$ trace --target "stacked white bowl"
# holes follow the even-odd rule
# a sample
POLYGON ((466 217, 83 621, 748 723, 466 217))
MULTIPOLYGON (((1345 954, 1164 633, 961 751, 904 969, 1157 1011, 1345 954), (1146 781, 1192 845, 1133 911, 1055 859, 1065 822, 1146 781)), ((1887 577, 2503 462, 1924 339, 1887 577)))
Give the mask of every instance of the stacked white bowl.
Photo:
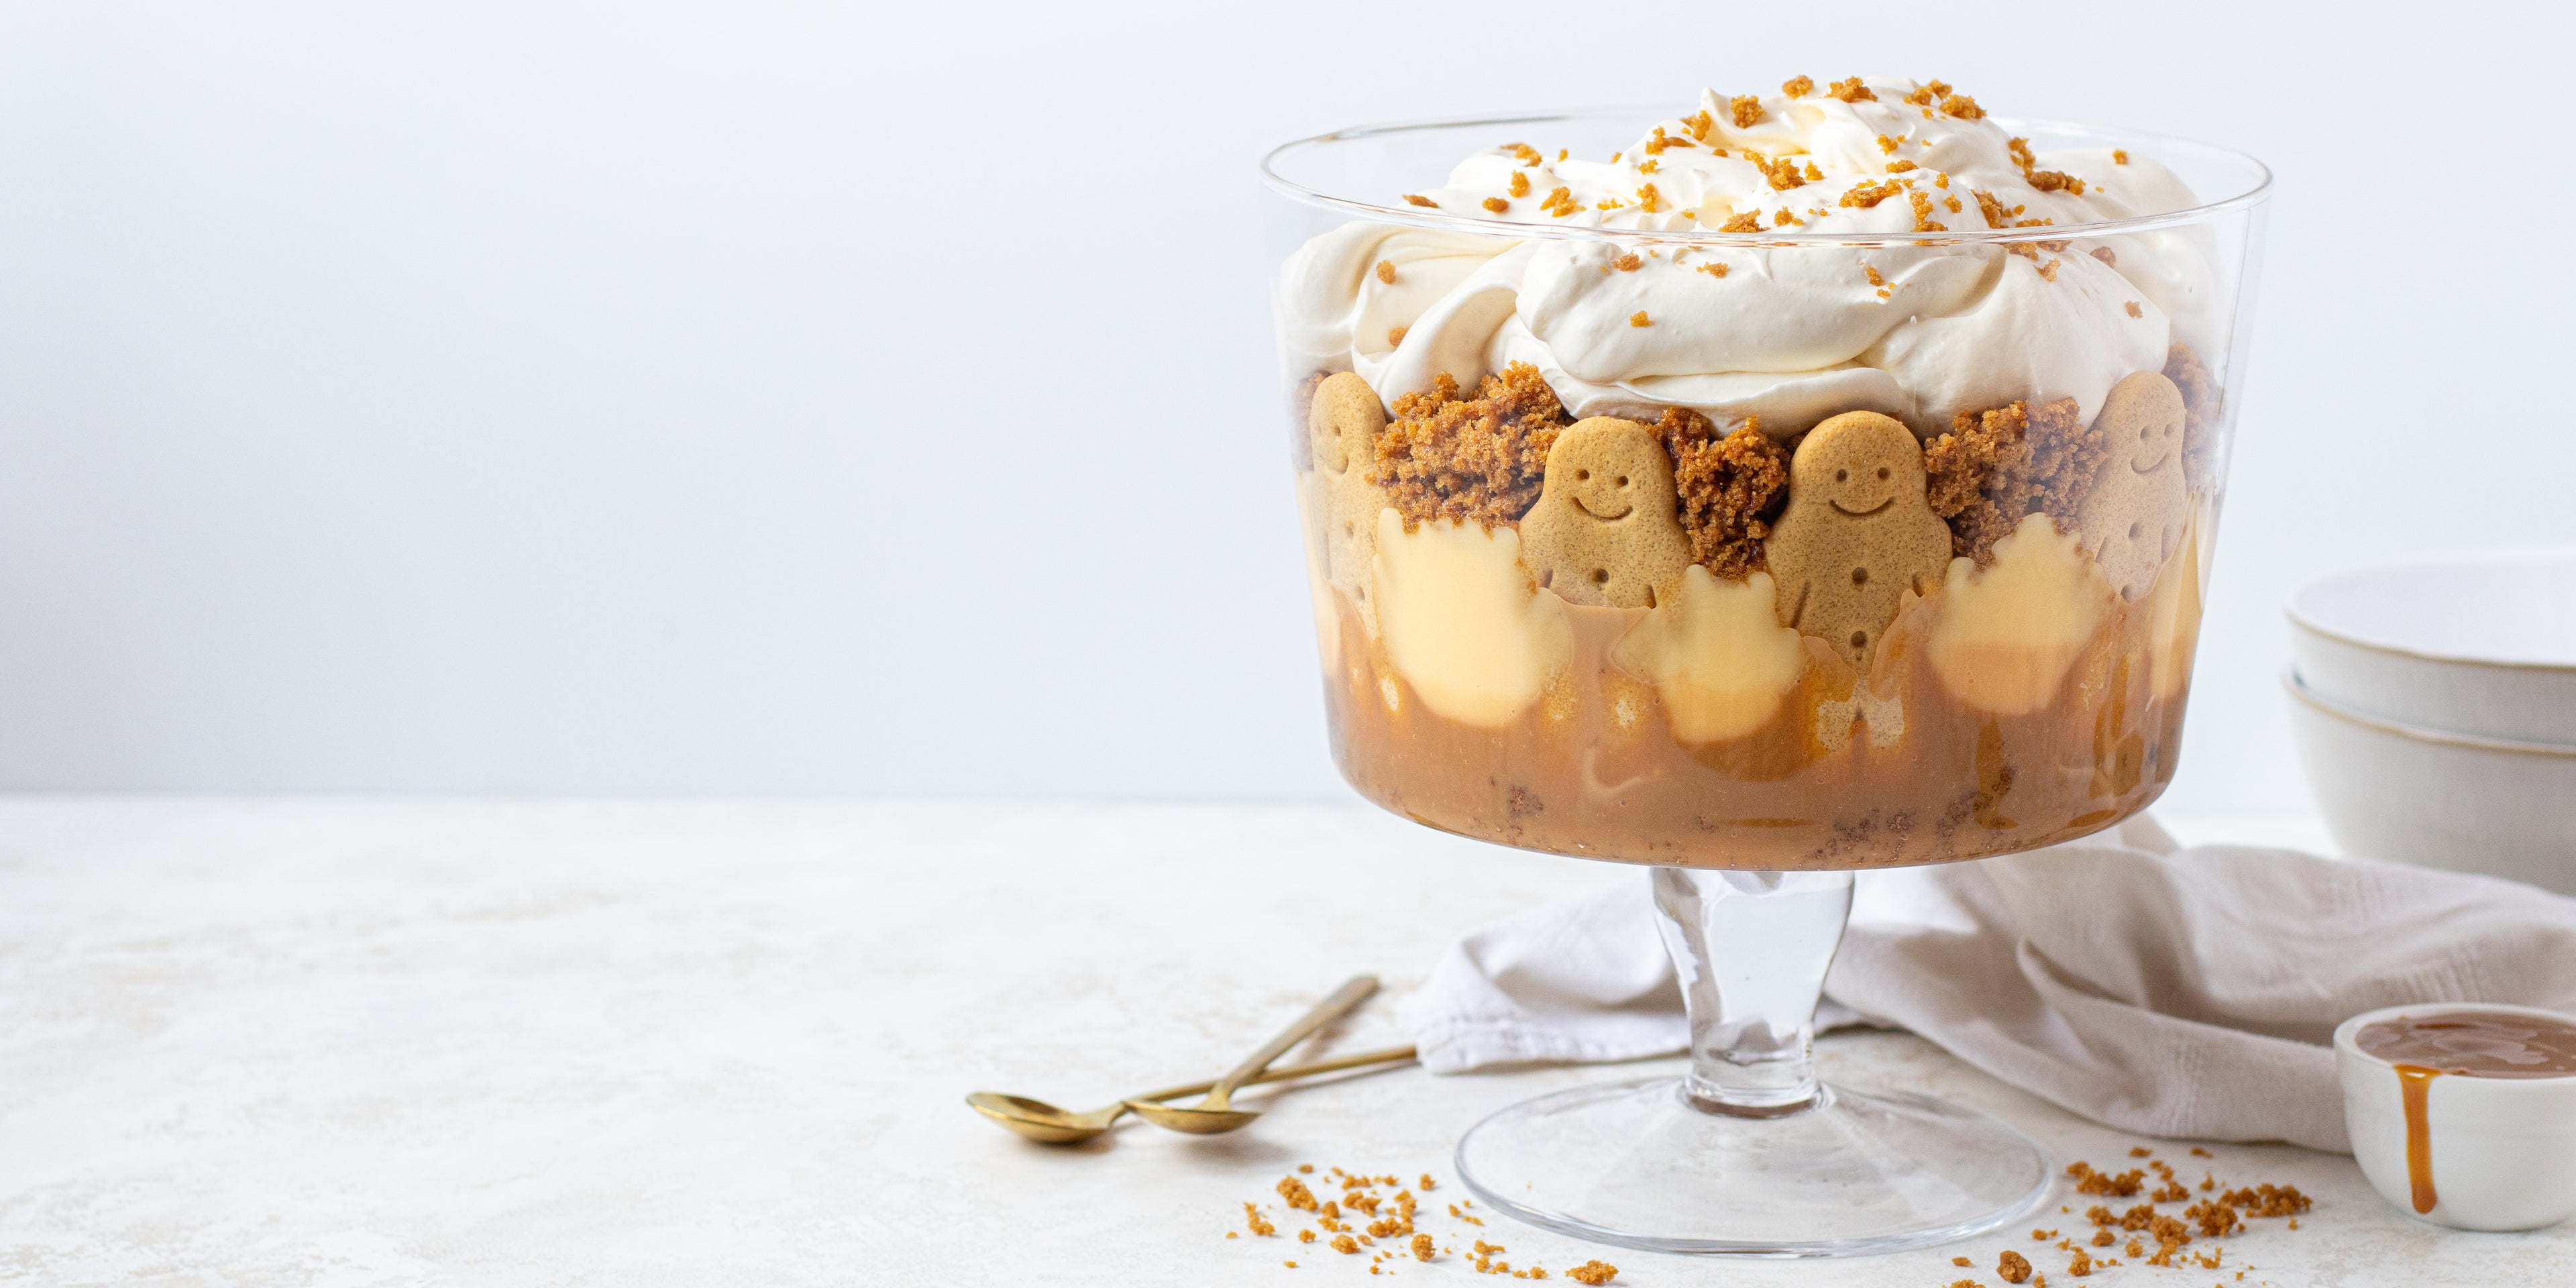
POLYGON ((2353 571, 2313 583, 2292 596, 2287 607, 2293 638, 2293 668, 2285 678, 2306 773, 2328 829, 2349 855, 2503 876, 2576 895, 2576 549, 2461 555, 2353 571))

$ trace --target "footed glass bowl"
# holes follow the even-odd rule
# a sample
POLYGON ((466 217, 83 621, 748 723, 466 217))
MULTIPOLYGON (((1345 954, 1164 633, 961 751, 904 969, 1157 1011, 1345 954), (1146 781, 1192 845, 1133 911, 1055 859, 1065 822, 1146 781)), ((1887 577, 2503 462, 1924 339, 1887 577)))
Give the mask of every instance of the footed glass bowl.
POLYGON ((1509 846, 1651 866, 1662 932, 1684 982, 1692 1042, 1688 1076, 1565 1091, 1495 1114, 1458 1146, 1461 1175, 1483 1201, 1530 1223, 1604 1242, 1661 1250, 1764 1255, 1864 1254, 1945 1242, 2014 1221, 2047 1193, 2047 1163, 2029 1139, 1983 1114, 1917 1097, 1819 1085, 1809 1065, 1813 1010, 1849 910, 1853 871, 2011 853, 2089 834, 2146 807, 2173 777, 2219 505, 2269 173, 2250 157, 2182 140, 1995 119, 1942 86, 1852 82, 1765 98, 1707 99, 1700 111, 1604 110, 1347 130, 1278 147, 1264 162, 1289 434, 1336 762, 1361 795, 1422 824, 1509 846))

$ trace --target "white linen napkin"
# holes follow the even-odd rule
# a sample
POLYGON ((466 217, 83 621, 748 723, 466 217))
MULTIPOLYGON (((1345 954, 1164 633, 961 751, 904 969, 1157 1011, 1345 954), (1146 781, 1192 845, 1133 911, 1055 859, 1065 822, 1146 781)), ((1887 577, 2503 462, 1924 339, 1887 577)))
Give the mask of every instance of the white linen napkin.
MULTIPOLYGON (((2576 900, 2501 879, 2238 845, 2181 846, 2144 816, 2091 838, 2005 858, 1860 874, 1850 928, 1829 974, 1819 1027, 1864 1020, 1912 1030, 1998 1078, 2107 1125, 2158 1136, 2240 1141, 2275 1140, 2348 1153, 2330 1038, 2343 1018, 2378 1006, 2474 1000, 2576 1010, 2576 900)), ((1613 1061, 1680 1052, 1688 1041, 1677 982, 1654 924, 1650 886, 1645 874, 1614 888, 1532 909, 1455 940, 1399 1013, 1433 1073, 1454 1073, 1508 1063, 1613 1061)))

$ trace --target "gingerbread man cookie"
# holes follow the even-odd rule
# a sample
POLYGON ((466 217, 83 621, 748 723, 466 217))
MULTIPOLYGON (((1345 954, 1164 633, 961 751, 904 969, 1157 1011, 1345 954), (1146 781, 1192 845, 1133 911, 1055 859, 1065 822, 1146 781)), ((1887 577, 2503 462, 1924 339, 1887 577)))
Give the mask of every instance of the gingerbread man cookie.
POLYGON ((2137 600, 2150 591, 2157 574, 2182 540, 2189 504, 2182 458, 2186 409, 2179 387, 2160 372, 2140 371, 2122 379, 2110 389, 2092 432, 2107 448, 2107 457, 2077 514, 2085 549, 2126 599, 2137 600))
POLYGON ((1376 635, 1375 605, 1369 600, 1378 513, 1387 503, 1382 491, 1368 480, 1374 465, 1374 441, 1386 422, 1383 408, 1375 392, 1356 373, 1344 372, 1327 377, 1316 389, 1309 412, 1309 438, 1314 469, 1314 520, 1324 528, 1326 579, 1357 608, 1370 635, 1376 635))
POLYGON ((1540 498, 1520 522, 1522 561, 1539 584, 1575 604, 1647 609, 1669 594, 1692 558, 1692 547, 1679 522, 1671 460, 1653 431, 1634 421, 1594 416, 1562 431, 1549 449, 1540 498))
POLYGON ((1825 420, 1807 435, 1792 458, 1789 506, 1764 545, 1770 570, 1778 584, 1778 612, 1783 623, 1823 640, 1865 676, 1870 650, 1896 613, 1906 590, 1928 595, 1939 586, 1951 556, 1951 531, 1929 508, 1922 447, 1903 423, 1879 413, 1855 411, 1825 420))

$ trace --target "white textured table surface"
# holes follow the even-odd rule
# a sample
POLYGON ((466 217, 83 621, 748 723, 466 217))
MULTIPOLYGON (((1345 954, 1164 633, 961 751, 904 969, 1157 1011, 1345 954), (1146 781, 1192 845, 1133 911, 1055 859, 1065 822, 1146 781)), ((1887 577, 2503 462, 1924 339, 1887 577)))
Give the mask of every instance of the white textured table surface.
MULTIPOLYGON (((1452 932, 1558 894, 1636 877, 1634 871, 1490 849, 1352 808, 21 801, 0 802, 0 1281, 50 1284, 1296 1284, 1374 1282, 1363 1258, 1226 1232, 1298 1162, 1445 1180, 1450 1143, 1488 1110, 1547 1088, 1639 1074, 1636 1066, 1433 1079, 1414 1068, 1288 1095, 1250 1132, 1201 1140, 1130 1127, 1090 1147, 1050 1151, 995 1131, 958 1103, 979 1086, 1080 1105, 1218 1070, 1345 974, 1372 968, 1400 995, 1452 932)), ((2087 1285, 2248 1283, 2556 1285, 2576 1281, 2576 1230, 2513 1237, 2447 1234, 2398 1216, 2369 1192, 2348 1160, 2279 1146, 2212 1146, 2223 1180, 2294 1182, 2318 1200, 2296 1233, 2273 1221, 2227 1247, 2222 1270, 2104 1270, 2087 1285)), ((2016 1236, 1857 1263, 1721 1263, 1588 1247, 1509 1224, 1458 1225, 1431 1203, 1424 1228, 1507 1245, 1512 1263, 1562 1270, 1602 1254, 1630 1285, 1945 1285, 1965 1276, 1990 1286, 1996 1250, 2020 1247, 2062 1288, 2065 1256, 2016 1236)), ((2134 1139, 2067 1116, 1902 1035, 1862 1033, 1821 1044, 1828 1075, 1951 1096, 2007 1115, 2065 1159, 2123 1160, 2134 1139)), ((1382 999, 1330 1044, 1343 1050, 1398 1041, 1382 999)), ((1449 1257, 1390 1268, 1418 1282, 1491 1282, 1449 1257)))

